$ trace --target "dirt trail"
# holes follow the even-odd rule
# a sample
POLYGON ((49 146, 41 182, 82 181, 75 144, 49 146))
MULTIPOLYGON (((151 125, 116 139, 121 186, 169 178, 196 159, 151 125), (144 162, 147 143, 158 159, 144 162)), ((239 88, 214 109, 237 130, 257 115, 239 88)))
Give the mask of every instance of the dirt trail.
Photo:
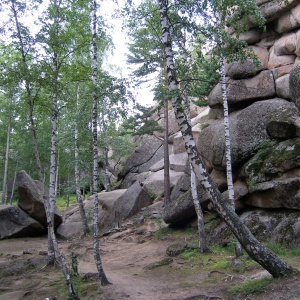
MULTIPOLYGON (((218 262, 218 257, 211 255, 207 261, 192 262, 180 256, 169 258, 166 254, 166 249, 171 243, 178 242, 178 238, 173 237, 158 239, 153 236, 154 226, 152 221, 139 226, 131 226, 126 230, 101 238, 101 255, 106 274, 112 285, 101 287, 97 278, 93 275, 96 271, 93 255, 93 244, 92 237, 69 241, 60 241, 60 246, 63 252, 69 257, 72 251, 78 255, 80 280, 73 282, 82 300, 119 300, 123 299, 140 300, 178 300, 217 299, 273 299, 299 299, 299 278, 288 280, 279 285, 275 282, 264 294, 257 294, 246 297, 228 297, 226 290, 231 286, 241 282, 254 275, 266 274, 258 265, 242 273, 237 272, 233 274, 228 270, 215 271, 206 265, 213 266, 218 262), (162 261, 168 262, 164 265, 154 268, 153 265, 162 261), (81 280, 87 274, 91 274, 85 282, 81 280)), ((55 296, 60 300, 66 299, 66 289, 62 274, 59 268, 46 266, 47 257, 38 252, 47 250, 47 237, 38 238, 14 239, 0 241, 0 300, 42 300, 48 297, 55 296)), ((300 261, 296 258, 298 266, 300 261)))

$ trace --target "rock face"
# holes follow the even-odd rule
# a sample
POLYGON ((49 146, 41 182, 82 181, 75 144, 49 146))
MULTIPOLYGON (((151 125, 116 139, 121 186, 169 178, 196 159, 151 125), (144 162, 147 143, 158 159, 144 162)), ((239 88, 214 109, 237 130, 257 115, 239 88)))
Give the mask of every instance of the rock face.
MULTIPOLYGON (((152 200, 146 189, 142 187, 138 181, 128 189, 122 189, 109 192, 103 192, 98 194, 99 206, 99 225, 100 233, 103 233, 114 228, 118 227, 128 218, 141 211, 142 208, 152 204, 152 200)), ((57 232, 60 237, 68 239, 75 236, 79 236, 83 234, 83 232, 78 204, 65 215, 64 223, 58 227, 57 232)), ((93 225, 93 218, 94 196, 90 196, 84 203, 89 225, 91 229, 93 225)))
MULTIPOLYGON (((43 198, 41 190, 41 183, 34 181, 25 171, 21 171, 17 173, 16 179, 16 183, 18 186, 19 197, 18 206, 23 210, 29 214, 29 216, 36 220, 40 223, 47 229, 47 222, 46 215, 44 207, 43 198)), ((61 214, 57 209, 54 218, 54 225, 56 229, 61 223, 62 219, 61 214)), ((49 195, 49 192, 47 193, 48 190, 46 190, 46 194, 49 195)))
MULTIPOLYGON (((249 31, 241 35, 240 39, 246 42, 257 56, 260 64, 255 64, 249 59, 242 64, 238 61, 226 64, 227 87, 233 173, 236 209, 241 214, 242 218, 261 239, 271 238, 275 241, 287 242, 293 246, 300 242, 298 233, 300 204, 300 147, 300 88, 300 0, 279 1, 257 0, 258 5, 267 23, 266 32, 252 24, 249 31), (285 236, 284 226, 292 227, 291 231, 285 236), (293 240, 292 235, 298 236, 293 240), (260 232, 261 227, 264 231, 260 232)), ((202 156, 206 168, 216 182, 224 198, 228 198, 226 174, 222 97, 220 84, 217 84, 208 96, 209 112, 205 114, 200 113, 192 119, 192 130, 196 144, 202 156)), ((189 166, 182 154, 186 152, 180 131, 176 132, 176 126, 172 118, 172 130, 169 140, 170 166, 172 177, 181 174, 177 182, 172 182, 171 201, 165 208, 164 221, 172 225, 190 221, 195 215, 190 189, 189 166)), ((130 169, 128 164, 124 165, 127 171, 121 176, 126 184, 138 181, 158 196, 163 192, 163 169, 164 161, 155 154, 159 152, 153 148, 150 153, 146 151, 144 158, 140 151, 148 142, 140 145, 137 152, 130 158, 131 166, 143 158, 143 162, 137 163, 130 169), (138 167, 147 165, 148 169, 138 167), (150 161, 155 155, 157 159, 150 161)), ((222 237, 225 225, 211 232, 211 241, 218 242, 222 237)), ((208 197, 198 187, 203 208, 207 207, 208 197)), ((159 140, 152 144, 158 144, 159 140)))
POLYGON ((0 240, 2 239, 16 237, 37 236, 45 233, 45 229, 40 223, 33 219, 21 209, 17 206, 1 205, 0 208, 0 240))

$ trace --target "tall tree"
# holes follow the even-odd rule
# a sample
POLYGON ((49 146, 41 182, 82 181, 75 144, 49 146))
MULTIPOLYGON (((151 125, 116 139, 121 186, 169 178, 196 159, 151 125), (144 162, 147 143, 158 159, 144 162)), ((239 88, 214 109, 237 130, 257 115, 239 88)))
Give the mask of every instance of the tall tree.
POLYGON ((98 110, 97 85, 97 76, 98 70, 97 63, 98 65, 97 56, 97 5, 96 0, 93 0, 92 35, 93 33, 92 44, 93 70, 92 78, 93 84, 93 111, 92 115, 93 141, 93 184, 94 206, 94 257, 100 279, 102 285, 107 285, 111 283, 108 280, 104 271, 100 255, 99 229, 99 211, 98 188, 98 181, 99 177, 98 164, 98 110))
POLYGON ((179 88, 175 68, 174 57, 170 32, 170 28, 168 16, 168 0, 159 0, 162 32, 162 39, 164 46, 169 84, 169 88, 173 95, 172 102, 178 124, 182 133, 189 158, 198 179, 203 187, 209 194, 212 202, 215 208, 221 217, 227 224, 249 255, 271 274, 274 278, 289 274, 294 272, 293 268, 280 259, 270 250, 262 245, 252 234, 237 215, 225 201, 217 187, 216 183, 212 179, 208 172, 206 171, 192 135, 191 127, 187 120, 181 105, 179 88))
POLYGON ((74 125, 74 141, 75 145, 74 146, 75 160, 74 164, 75 176, 75 181, 76 197, 79 207, 82 222, 83 230, 83 231, 85 235, 89 233, 90 232, 84 207, 81 193, 79 183, 80 180, 79 175, 79 165, 78 161, 79 157, 78 134, 78 110, 79 90, 79 83, 77 83, 76 86, 76 113, 74 125))

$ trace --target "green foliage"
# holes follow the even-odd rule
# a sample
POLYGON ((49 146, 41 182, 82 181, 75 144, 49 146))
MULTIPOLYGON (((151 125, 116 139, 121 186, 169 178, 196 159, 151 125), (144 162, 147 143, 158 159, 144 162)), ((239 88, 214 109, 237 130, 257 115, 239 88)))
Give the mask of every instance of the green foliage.
POLYGON ((64 195, 56 198, 56 205, 59 210, 59 211, 64 212, 67 208, 68 200, 69 202, 69 206, 73 206, 73 205, 77 204, 76 195, 64 195))
POLYGON ((121 133, 124 135, 130 134, 131 135, 146 135, 144 134, 153 135, 155 131, 156 132, 162 132, 163 128, 159 125, 157 121, 153 119, 152 114, 153 116, 154 110, 150 108, 137 104, 136 107, 138 112, 133 116, 129 117, 122 125, 123 132, 121 133))
POLYGON ((300 255, 300 246, 296 247, 297 248, 292 248, 288 245, 275 243, 271 241, 268 241, 264 243, 265 246, 271 250, 276 254, 279 256, 284 257, 296 257, 300 255))
POLYGON ((254 280, 250 280, 239 284, 229 288, 228 293, 233 296, 237 294, 246 296, 247 295, 252 295, 256 293, 260 293, 264 292, 267 286, 272 283, 275 279, 267 277, 263 277, 265 278, 254 280))

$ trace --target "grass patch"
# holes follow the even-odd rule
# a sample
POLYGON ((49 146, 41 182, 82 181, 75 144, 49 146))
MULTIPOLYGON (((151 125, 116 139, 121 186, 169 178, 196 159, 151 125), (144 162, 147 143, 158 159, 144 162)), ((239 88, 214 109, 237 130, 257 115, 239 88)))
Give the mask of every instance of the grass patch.
POLYGON ((154 233, 154 236, 159 239, 165 239, 170 238, 188 240, 193 240, 196 236, 196 230, 192 228, 182 229, 175 229, 167 227, 162 227, 154 233))
POLYGON ((256 293, 260 293, 264 292, 267 286, 275 280, 273 278, 265 277, 265 278, 244 282, 229 288, 228 293, 232 296, 241 295, 248 296, 246 295, 251 295, 256 293))
POLYGON ((60 196, 56 198, 56 205, 58 209, 62 212, 64 212, 67 208, 68 198, 69 196, 69 206, 71 206, 77 204, 76 195, 74 194, 70 195, 66 195, 60 196))
POLYGON ((287 245, 277 244, 273 242, 269 241, 267 242, 265 242, 264 245, 271 250, 276 254, 281 257, 291 257, 300 256, 300 247, 299 247, 292 249, 287 245))

